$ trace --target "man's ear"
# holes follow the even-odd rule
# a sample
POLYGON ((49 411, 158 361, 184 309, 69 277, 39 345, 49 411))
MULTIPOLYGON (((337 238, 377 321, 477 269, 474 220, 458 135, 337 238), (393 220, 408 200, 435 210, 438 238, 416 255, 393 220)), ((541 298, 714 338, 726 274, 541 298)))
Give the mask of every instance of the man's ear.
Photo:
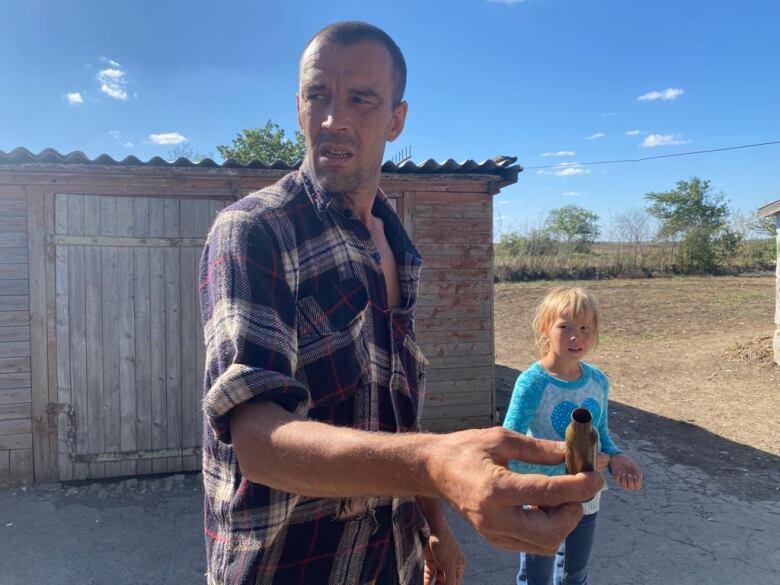
POLYGON ((389 129, 387 141, 391 142, 397 139, 403 131, 408 110, 408 104, 406 101, 402 101, 394 107, 392 121, 389 129))

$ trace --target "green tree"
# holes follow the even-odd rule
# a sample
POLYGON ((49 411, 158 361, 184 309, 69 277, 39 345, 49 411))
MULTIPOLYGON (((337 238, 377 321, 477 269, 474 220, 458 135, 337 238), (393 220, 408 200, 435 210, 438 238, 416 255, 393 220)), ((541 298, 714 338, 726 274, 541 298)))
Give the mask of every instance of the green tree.
POLYGON ((646 210, 660 221, 658 236, 682 240, 677 252, 677 260, 681 268, 687 271, 711 271, 717 267, 718 261, 727 261, 735 252, 739 243, 738 235, 730 229, 727 224, 729 209, 723 194, 714 192, 709 180, 693 177, 688 181, 678 181, 675 189, 664 192, 649 192, 644 197, 652 203, 646 210))
POLYGON ((550 211, 546 224, 546 228, 549 233, 565 242, 567 247, 574 247, 580 250, 586 251, 590 249, 590 245, 598 238, 600 231, 598 224, 599 216, 595 213, 573 204, 558 208, 550 211))
POLYGON ((651 204, 646 210, 661 222, 658 237, 662 238, 666 237, 673 238, 683 236, 693 229, 704 229, 714 234, 724 227, 729 213, 728 207, 723 194, 713 192, 709 180, 694 177, 689 181, 678 181, 675 189, 664 192, 650 192, 644 196, 651 204))
POLYGON ((218 145, 217 150, 225 159, 232 158, 243 164, 256 160, 266 164, 270 164, 278 160, 292 165, 304 158, 306 151, 304 136, 301 132, 296 131, 293 140, 286 138, 284 130, 270 120, 262 127, 245 129, 234 138, 232 145, 218 145))

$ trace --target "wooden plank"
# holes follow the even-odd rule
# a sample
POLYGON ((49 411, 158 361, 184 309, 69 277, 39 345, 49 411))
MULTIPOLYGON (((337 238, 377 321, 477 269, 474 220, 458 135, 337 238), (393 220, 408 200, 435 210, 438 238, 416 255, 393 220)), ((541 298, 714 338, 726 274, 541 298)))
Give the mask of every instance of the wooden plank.
POLYGON ((424 264, 426 272, 433 269, 445 269, 449 271, 468 269, 476 269, 489 270, 492 265, 492 256, 488 254, 480 256, 464 256, 460 257, 450 256, 430 256, 424 259, 424 264))
MULTIPOLYGON (((197 390, 197 332, 196 323, 198 319, 197 304, 197 283, 195 263, 196 254, 194 248, 180 250, 180 298, 181 318, 180 322, 181 332, 181 437, 181 447, 191 447, 198 444, 197 435, 198 426, 197 421, 199 398, 197 390)), ((183 200, 180 204, 180 235, 187 237, 197 235, 195 200, 183 200)), ((183 469, 190 469, 194 463, 189 456, 182 459, 183 469)))
MULTIPOLYGON (((47 416, 49 423, 49 433, 50 449, 54 479, 63 479, 59 472, 60 458, 60 434, 61 428, 67 438, 72 411, 69 401, 66 405, 59 402, 59 393, 57 385, 57 346, 56 329, 57 323, 56 290, 56 247, 47 244, 43 251, 43 272, 45 279, 44 293, 46 318, 44 324, 45 338, 42 342, 46 349, 47 378, 46 382, 48 394, 47 416), (54 404, 59 406, 53 409, 54 404)), ((44 227, 44 233, 48 235, 55 231, 55 212, 54 205, 55 195, 50 193, 42 193, 44 227)))
POLYGON ((450 331, 469 331, 488 330, 492 324, 490 319, 431 319, 418 322, 418 331, 423 332, 450 331))
MULTIPOLYGON (((166 347, 166 379, 167 417, 166 424, 168 448, 182 448, 182 381, 181 374, 182 366, 181 311, 180 297, 181 279, 180 274, 181 266, 180 251, 176 249, 167 249, 163 250, 165 265, 165 300, 166 314, 165 325, 166 347)), ((163 203, 164 232, 167 237, 180 237, 180 200, 166 199, 163 203)), ((169 457, 168 462, 168 472, 177 472, 182 470, 183 461, 181 457, 169 457)))
POLYGON ((15 342, 8 342, 0 343, 0 358, 23 357, 27 357, 31 355, 30 346, 30 341, 17 341, 15 342))
POLYGON ((444 246, 438 244, 424 243, 419 243, 417 246, 424 259, 424 263, 427 267, 427 260, 432 257, 439 256, 474 257, 481 257, 487 255, 492 256, 493 245, 488 243, 478 244, 459 244, 449 243, 444 246))
POLYGON ((29 312, 25 311, 5 311, 0 313, 0 327, 15 327, 29 325, 29 312))
POLYGON ((26 295, 8 295, 6 296, 0 296, 0 312, 13 311, 29 311, 29 297, 26 295))
POLYGON ((27 232, 27 218, 23 215, 18 215, 14 216, 8 215, 0 215, 0 231, 5 232, 27 232))
POLYGON ((489 305, 473 306, 459 306, 453 307, 443 304, 437 307, 435 306, 427 306, 419 307, 415 313, 421 324, 424 320, 435 319, 458 319, 462 318, 473 319, 478 318, 491 319, 491 315, 489 305))
POLYGON ((3 248, 3 252, 0 255, 0 266, 7 264, 19 264, 26 265, 28 261, 27 247, 11 247, 7 248, 3 248))
POLYGON ((418 329, 418 341, 423 344, 438 343, 482 342, 490 342, 490 331, 486 329, 474 331, 462 331, 458 330, 438 331, 422 331, 418 329))
POLYGON ((32 433, 32 421, 28 418, 19 418, 21 419, 4 420, 0 421, 0 435, 11 435, 28 433, 32 433))
POLYGON ((0 373, 15 373, 30 372, 30 358, 29 357, 16 357, 0 359, 0 373))
MULTIPOLYGON (((205 362, 205 349, 203 328, 198 289, 200 261, 202 250, 197 250, 193 258, 193 272, 195 276, 194 299, 194 313, 196 348, 196 372, 194 393, 195 399, 195 441, 193 445, 200 447, 202 443, 203 429, 203 415, 201 405, 204 392, 205 362)), ((221 202, 207 201, 200 201, 195 203, 196 235, 206 235, 210 229, 211 221, 211 210, 213 205, 221 202)), ((201 457, 189 457, 184 460, 185 468, 191 470, 201 469, 201 457)))
MULTIPOLYGON (((0 279, 28 279, 29 269, 27 261, 23 263, 9 264, 4 263, 0 265, 0 279)), ((2 255, 5 256, 4 252, 2 255)))
POLYGON ((450 294, 448 293, 419 295, 417 302, 417 307, 435 307, 439 306, 456 307, 478 307, 490 304, 490 294, 486 292, 479 294, 467 294, 459 293, 450 294))
MULTIPOLYGON (((91 403, 89 373, 89 365, 93 358, 88 342, 88 333, 91 320, 99 316, 99 310, 87 301, 96 276, 88 268, 87 250, 80 248, 67 251, 67 275, 68 336, 67 343, 69 347, 70 381, 71 405, 73 409, 72 421, 75 426, 75 453, 89 452, 90 417, 90 411, 99 413, 102 405, 91 403)), ((88 199, 81 195, 67 195, 67 227, 69 233, 82 234, 96 223, 94 218, 87 218, 86 207, 88 199)), ((73 466, 72 479, 85 479, 88 475, 87 466, 73 466)), ((61 448, 58 434, 58 455, 61 448)))
POLYGON ((28 280, 14 280, 0 279, 0 296, 7 295, 14 295, 16 296, 27 295, 29 291, 28 280))
POLYGON ((437 343, 420 345, 420 348, 428 359, 439 356, 454 356, 480 354, 485 354, 490 352, 491 346, 489 342, 477 343, 437 343))
MULTIPOLYGON (((421 232, 439 231, 448 234, 455 233, 488 234, 492 234, 492 217, 484 219, 447 219, 432 217, 418 217, 415 218, 415 229, 421 232)), ((485 242, 491 242, 489 235, 485 237, 485 242)))
POLYGON ((0 327, 0 342, 23 341, 30 341, 30 326, 21 326, 19 327, 0 327))
POLYGON ((10 487, 10 450, 0 450, 0 488, 6 488, 10 487))
MULTIPOLYGON (((150 320, 151 388, 152 449, 159 450, 167 447, 167 430, 166 359, 165 329, 166 321, 165 290, 165 262, 163 249, 149 249, 150 275, 150 320)), ((163 199, 149 199, 149 236, 160 236, 164 235, 163 208, 163 199)), ((152 473, 167 473, 167 458, 157 458, 152 461, 152 473)))
POLYGON ((492 220, 492 210, 487 199, 479 203, 461 204, 453 202, 445 204, 418 204, 415 213, 417 218, 458 219, 492 220))
POLYGON ((27 212, 27 201, 24 199, 4 199, 0 199, 0 214, 7 216, 25 216, 27 212))
POLYGON ((492 282, 486 279, 478 281, 445 281, 432 279, 428 279, 425 269, 423 275, 420 286, 420 295, 450 294, 475 294, 489 292, 492 288, 492 282))
POLYGON ((403 194, 401 201, 401 212, 402 222, 407 233, 412 240, 414 240, 416 211, 416 194, 412 190, 403 194))
POLYGON ((439 268, 431 268, 424 271, 424 279, 430 281, 472 281, 490 283, 491 271, 489 268, 481 269, 460 269, 454 270, 439 268))
POLYGON ((32 433, 23 433, 25 434, 5 435, 0 435, 0 450, 31 449, 32 447, 32 433))
POLYGON ((205 238, 156 238, 146 237, 142 238, 136 237, 77 236, 63 235, 58 235, 51 238, 52 242, 56 245, 79 246, 89 246, 119 248, 134 247, 189 248, 202 248, 205 243, 205 238))
POLYGON ((438 228, 429 228, 423 229, 418 225, 415 226, 415 242, 419 244, 431 243, 442 244, 484 244, 491 241, 490 231, 470 231, 455 229, 449 231, 438 228))
POLYGON ((10 248, 27 247, 27 234, 20 232, 0 232, 0 248, 10 248))
MULTIPOLYGON (((117 249, 103 246, 100 250, 101 259, 102 293, 101 301, 103 317, 102 329, 103 339, 103 386, 104 410, 103 429, 104 443, 103 447, 106 452, 114 452, 121 451, 121 400, 120 377, 119 334, 117 324, 120 318, 119 295, 119 271, 117 249)), ((111 237, 117 235, 118 230, 117 211, 117 197, 100 197, 100 235, 111 237)), ((111 477, 121 475, 120 464, 108 462, 105 466, 105 476, 111 477)))
POLYGON ((381 187, 388 191, 410 191, 447 194, 453 197, 459 197, 465 194, 485 193, 482 197, 486 196, 489 184, 497 182, 498 177, 494 175, 471 175, 467 178, 462 175, 443 174, 433 175, 398 175, 382 174, 381 187))
POLYGON ((434 393, 426 391, 424 413, 427 416, 432 413, 428 409, 438 406, 453 406, 483 404, 491 404, 491 394, 490 390, 476 390, 472 389, 472 391, 455 393, 434 393))
POLYGON ((447 368, 439 369, 432 367, 427 370, 426 377, 427 383, 440 382, 438 381, 491 379, 494 374, 494 365, 479 367, 447 368))
POLYGON ((422 427, 424 431, 436 433, 451 432, 468 429, 477 428, 486 428, 492 426, 492 417, 488 416, 480 416, 476 417, 468 417, 446 418, 438 419, 434 418, 430 419, 423 417, 422 423, 422 427))
POLYGON ((191 457, 200 458, 201 452, 201 447, 193 447, 191 448, 167 449, 152 451, 141 451, 110 453, 103 453, 91 455, 82 455, 76 456, 76 461, 93 463, 100 462, 121 462, 143 460, 150 460, 158 458, 181 457, 191 457))
POLYGON ((414 191, 417 205, 436 204, 450 204, 454 205, 469 204, 480 204, 491 197, 485 192, 473 192, 475 191, 456 193, 437 192, 425 191, 414 191))
MULTIPOLYGON (((118 320, 116 324, 118 337, 120 412, 120 451, 137 451, 136 430, 135 344, 135 335, 134 264, 134 250, 125 248, 116 249, 118 272, 118 320)), ((132 198, 117 198, 117 235, 126 236, 134 234, 135 210, 132 198)), ((136 475, 137 471, 135 461, 123 461, 118 464, 120 476, 136 475)))
POLYGON ((18 373, 0 373, 0 389, 6 389, 29 388, 31 387, 31 376, 29 372, 25 372, 21 373, 17 372, 18 373))
MULTIPOLYGON (((150 292, 150 250, 145 248, 133 249, 134 332, 135 347, 136 448, 145 451, 152 449, 152 378, 150 292)), ((135 235, 145 237, 149 235, 149 198, 136 198, 134 202, 134 225, 135 235)), ((136 465, 138 474, 152 474, 152 460, 139 460, 136 465)))
POLYGON ((481 403, 475 402, 468 404, 426 404, 423 415, 431 419, 483 416, 489 419, 492 417, 491 408, 490 393, 487 393, 485 401, 481 403))
MULTIPOLYGON (((122 451, 133 451, 137 449, 136 430, 136 417, 137 401, 135 381, 135 316, 134 265, 134 249, 119 247, 116 252, 119 271, 118 286, 119 290, 118 305, 120 318, 118 322, 120 378, 120 417, 121 421, 120 440, 122 451)), ((135 221, 136 215, 135 198, 122 197, 117 199, 117 227, 116 234, 121 237, 135 237, 135 221)), ((136 461, 121 461, 119 472, 120 476, 137 475, 136 461)))
POLYGON ((31 390, 28 386, 28 388, 0 389, 0 404, 14 404, 27 402, 30 403, 32 399, 31 390))
POLYGON ((29 401, 25 403, 7 404, 0 405, 0 420, 21 419, 31 420, 32 414, 32 405, 29 401))
POLYGON ((34 474, 33 449, 10 450, 9 473, 11 483, 15 485, 31 485, 34 480, 34 474))
MULTIPOLYGON (((72 405, 70 354, 70 307, 69 252, 66 247, 55 247, 54 258, 54 268, 55 324, 55 356, 57 403, 72 405)), ((57 413, 57 453, 59 478, 64 481, 73 479, 73 470, 69 455, 69 420, 64 413, 57 413)), ((67 195, 56 195, 53 202, 54 210, 54 223, 53 230, 57 233, 68 233, 67 195)), ((76 432, 88 435, 88 428, 80 428, 76 432)), ((87 394, 88 388, 84 387, 79 391, 87 394)))
POLYGON ((428 358, 431 364, 429 370, 463 367, 492 366, 494 362, 493 354, 483 354, 481 355, 457 356, 431 356, 428 358))
MULTIPOLYGON (((103 323, 102 306, 103 290, 102 257, 101 250, 95 247, 82 248, 84 252, 86 284, 86 306, 89 317, 86 326, 86 345, 89 358, 87 362, 87 426, 85 430, 87 437, 87 453, 103 452, 105 441, 103 428, 105 415, 103 323)), ((84 235, 101 235, 101 197, 87 196, 84 200, 84 235)), ((96 478, 105 476, 105 468, 103 464, 88 465, 79 463, 73 463, 74 478, 85 476, 96 478)), ((77 446, 75 453, 81 452, 77 446)))

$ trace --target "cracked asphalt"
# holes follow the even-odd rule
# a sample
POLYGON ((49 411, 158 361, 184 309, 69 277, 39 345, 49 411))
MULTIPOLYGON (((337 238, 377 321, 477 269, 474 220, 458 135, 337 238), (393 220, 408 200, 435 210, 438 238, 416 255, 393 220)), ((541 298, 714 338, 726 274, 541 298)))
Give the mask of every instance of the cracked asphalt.
MULTIPOLYGON (((190 474, 79 485, 52 484, 26 489, 0 490, 0 585, 109 585, 164 584, 179 585, 203 583, 202 493, 199 474, 190 474)), ((698 585, 702 583, 780 584, 780 486, 756 499, 746 488, 743 494, 733 481, 726 486, 701 468, 672 463, 649 442, 623 440, 626 450, 640 462, 646 475, 645 485, 640 492, 625 492, 612 485, 603 497, 591 567, 591 582, 598 585, 698 585)), ((456 513, 450 513, 451 521, 469 561, 464 583, 471 585, 514 584, 518 561, 517 554, 491 548, 456 513)), ((741 481, 751 482, 748 473, 741 481)))

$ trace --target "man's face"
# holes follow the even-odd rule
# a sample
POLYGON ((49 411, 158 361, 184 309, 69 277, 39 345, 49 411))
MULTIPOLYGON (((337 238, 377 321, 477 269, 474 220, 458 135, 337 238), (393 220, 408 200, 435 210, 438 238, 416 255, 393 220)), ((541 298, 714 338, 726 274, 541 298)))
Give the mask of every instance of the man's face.
POLYGON ((393 105, 394 71, 391 57, 384 45, 371 41, 364 41, 354 45, 344 45, 337 43, 322 43, 317 40, 308 47, 301 60, 298 98, 297 102, 299 123, 306 139, 307 155, 320 185, 327 191, 338 193, 354 193, 378 183, 386 142, 395 140, 403 129, 407 108, 406 102, 393 105))

